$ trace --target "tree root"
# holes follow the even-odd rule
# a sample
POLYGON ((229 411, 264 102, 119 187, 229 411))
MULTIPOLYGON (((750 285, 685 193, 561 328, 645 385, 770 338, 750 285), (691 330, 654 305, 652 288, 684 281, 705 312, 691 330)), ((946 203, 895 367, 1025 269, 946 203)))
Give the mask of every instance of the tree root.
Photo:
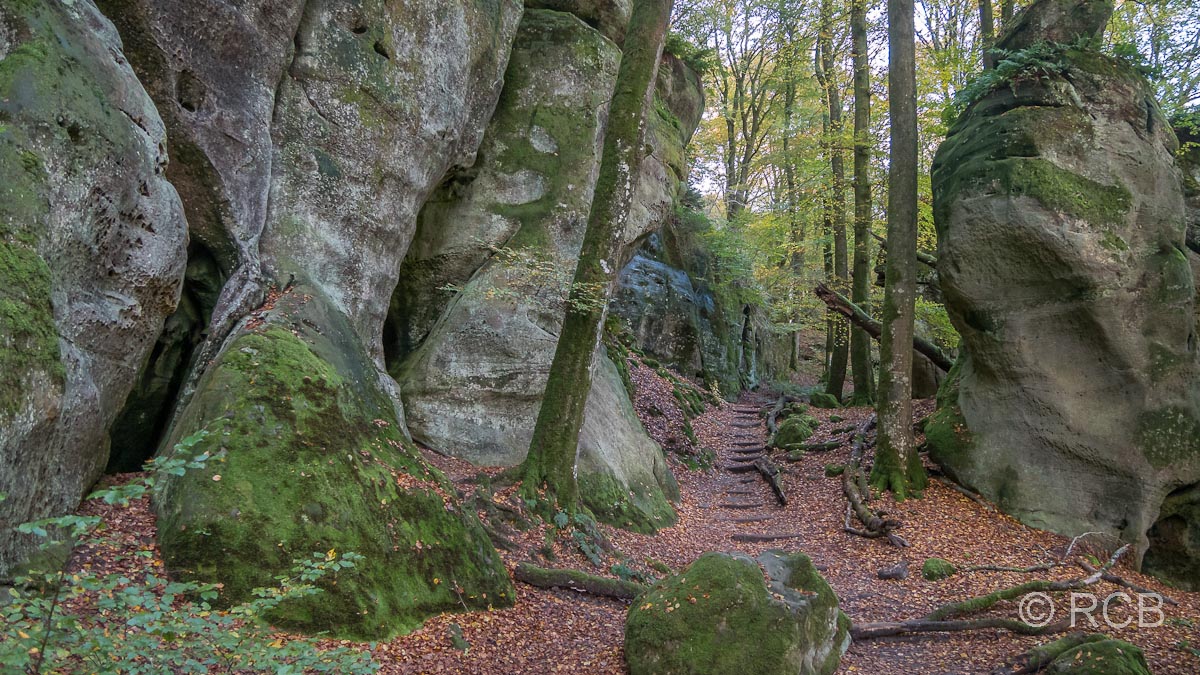
POLYGON ((1098 583, 1104 576, 1130 548, 1128 544, 1121 547, 1098 569, 1081 562, 1087 576, 1063 581, 1037 580, 1002 589, 980 596, 943 605, 921 619, 899 622, 875 622, 856 625, 850 630, 854 639, 868 639, 920 632, 953 632, 986 629, 1002 629, 1024 635, 1045 635, 1065 631, 1071 627, 1069 619, 1044 626, 1037 626, 1018 620, 996 617, 968 619, 962 617, 986 611, 1002 601, 1015 599, 1035 592, 1046 593, 1081 589, 1098 583))
POLYGON ((897 547, 907 547, 908 543, 893 531, 903 525, 900 521, 885 518, 886 513, 874 511, 866 505, 866 497, 870 494, 865 472, 862 467, 862 458, 868 445, 867 434, 877 425, 877 416, 873 416, 858 429, 850 458, 842 474, 843 492, 847 499, 848 505, 844 529, 848 533, 867 538, 884 538, 897 547), (856 528, 851 525, 850 518, 852 512, 865 528, 856 528))

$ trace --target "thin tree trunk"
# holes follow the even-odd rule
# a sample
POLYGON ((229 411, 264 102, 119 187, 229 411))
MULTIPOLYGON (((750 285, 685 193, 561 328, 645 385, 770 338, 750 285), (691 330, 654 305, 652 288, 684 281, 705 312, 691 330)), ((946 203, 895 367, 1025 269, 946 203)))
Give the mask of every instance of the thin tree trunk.
MULTIPOLYGON (((835 60, 833 50, 833 0, 822 0, 820 34, 818 40, 820 56, 817 76, 824 89, 828 112, 825 144, 829 157, 831 174, 830 191, 825 200, 826 216, 833 237, 833 275, 830 279, 833 286, 845 294, 849 289, 849 277, 845 211, 845 179, 844 156, 841 144, 841 135, 843 128, 841 103, 835 70, 835 60)), ((826 392, 841 400, 845 382, 849 353, 849 325, 837 315, 831 319, 832 347, 826 392)))
POLYGON ((887 240, 889 245, 882 315, 881 360, 877 408, 879 419, 876 459, 871 474, 871 485, 882 491, 891 490, 899 499, 925 487, 925 474, 914 445, 912 431, 912 363, 916 282, 918 145, 916 99, 914 0, 888 0, 890 145, 887 240))
POLYGON ((1000 26, 1001 30, 1007 30, 1014 13, 1014 0, 1001 0, 1000 6, 1001 8, 1001 22, 1000 26))
MULTIPOLYGON (((870 181, 870 77, 866 22, 866 0, 852 0, 850 17, 853 51, 854 87, 854 249, 851 300, 859 306, 867 310, 870 288, 870 229, 872 217, 872 187, 870 181)), ((874 401, 874 371, 871 359, 871 339, 861 328, 854 328, 851 333, 850 352, 854 389, 854 401, 862 406, 874 401)))
POLYGON ((980 19, 980 26, 982 53, 982 64, 984 69, 990 69, 994 67, 995 63, 990 51, 995 41, 995 29, 993 17, 992 0, 978 0, 980 19))
POLYGON ((609 112, 600 169, 581 251, 567 303, 566 314, 523 471, 523 493, 534 497, 540 487, 545 486, 548 499, 562 508, 574 511, 578 500, 575 464, 584 409, 592 380, 593 357, 599 343, 613 281, 619 269, 616 260, 621 248, 624 225, 631 208, 635 185, 643 158, 646 129, 645 111, 648 106, 674 0, 635 0, 609 112))

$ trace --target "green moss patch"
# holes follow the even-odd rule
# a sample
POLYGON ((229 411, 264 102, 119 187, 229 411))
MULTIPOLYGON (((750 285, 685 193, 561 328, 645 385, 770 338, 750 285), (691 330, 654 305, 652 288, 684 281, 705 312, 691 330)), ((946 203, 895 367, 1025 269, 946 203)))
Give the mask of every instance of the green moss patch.
POLYGON ((838 612, 836 596, 804 555, 769 552, 761 557, 772 576, 771 592, 764 581, 763 570, 749 557, 707 552, 680 574, 663 580, 633 602, 626 624, 625 653, 631 674, 760 674, 831 673, 836 670, 845 636, 845 625, 838 612))
POLYGON ((158 499, 159 539, 168 569, 180 577, 223 583, 228 601, 245 600, 255 587, 273 585, 273 576, 286 572, 295 559, 330 550, 365 555, 359 566, 323 583, 326 593, 285 605, 274 619, 284 627, 358 638, 379 638, 418 627, 426 617, 445 611, 511 604, 512 589, 499 559, 474 515, 461 510, 446 479, 422 460, 402 434, 392 408, 375 383, 375 371, 343 318, 322 309, 323 303, 289 293, 255 329, 236 335, 201 380, 197 393, 173 434, 176 439, 203 427, 211 431, 198 450, 213 456, 205 470, 192 472, 170 483, 158 499))
POLYGON ((578 476, 579 493, 583 504, 592 512, 596 519, 607 524, 640 533, 651 534, 662 528, 674 525, 677 519, 675 511, 659 486, 624 486, 610 473, 587 473, 578 476))
POLYGON ((957 568, 950 562, 940 558, 927 558, 922 565, 922 577, 929 582, 938 581, 952 576, 957 572, 957 568))

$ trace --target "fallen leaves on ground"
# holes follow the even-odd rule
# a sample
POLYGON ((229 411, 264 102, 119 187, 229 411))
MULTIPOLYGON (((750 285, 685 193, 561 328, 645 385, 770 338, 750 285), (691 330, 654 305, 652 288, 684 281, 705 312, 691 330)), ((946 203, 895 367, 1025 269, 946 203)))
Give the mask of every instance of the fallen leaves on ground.
MULTIPOLYGON (((824 466, 847 461, 849 443, 836 450, 808 453, 800 462, 780 462, 789 506, 778 507, 765 483, 753 474, 732 474, 719 468, 734 461, 735 442, 766 441, 765 424, 750 428, 732 426, 763 418, 756 412, 770 406, 771 398, 753 393, 735 404, 712 407, 691 423, 701 446, 718 451, 716 466, 708 471, 690 470, 671 459, 682 495, 678 524, 649 536, 602 527, 614 549, 601 568, 591 564, 566 535, 555 536, 550 524, 509 532, 517 550, 501 552, 509 571, 523 560, 610 576, 609 565, 619 561, 639 571, 664 565, 678 571, 706 551, 742 551, 754 556, 769 548, 799 549, 810 555, 838 594, 844 611, 856 622, 916 619, 942 604, 1037 578, 1067 578, 1078 575, 1075 568, 1059 568, 1046 575, 986 572, 960 573, 939 582, 924 581, 919 570, 926 557, 941 557, 959 565, 991 564, 1025 566, 1057 560, 1069 543, 1066 538, 1028 527, 934 481, 922 498, 896 503, 888 496, 873 503, 904 523, 901 533, 912 546, 905 550, 842 532, 845 503, 838 478, 825 477, 824 466), (737 543, 734 534, 794 534, 798 537, 774 542, 737 543), (875 573, 904 561, 910 565, 908 579, 880 581, 875 573), (763 505, 747 509, 729 509, 721 505, 738 502, 763 505)), ((627 603, 565 590, 541 590, 516 582, 515 607, 436 616, 414 633, 377 644, 372 651, 387 675, 422 673, 534 674, 567 673, 623 674, 622 640, 627 603)), ((1015 655, 1052 638, 1022 637, 997 630, 968 633, 930 634, 864 641, 852 645, 838 672, 893 675, 941 673, 987 673, 1015 655)), ((1158 628, 1103 629, 1109 634, 1140 646, 1157 675, 1193 675, 1200 671, 1200 658, 1185 646, 1200 647, 1200 594, 1177 591, 1128 569, 1119 570, 1124 577, 1179 601, 1177 606, 1165 606, 1166 622, 1158 628)), ((670 391, 670 383, 645 366, 634 366, 631 373, 638 388, 636 406, 652 436, 661 443, 679 436, 684 418, 670 391)), ((84 506, 90 514, 94 509, 129 546, 154 552, 150 567, 162 566, 153 539, 153 515, 144 499, 127 508, 84 506)), ((869 408, 809 411, 823 422, 809 443, 841 439, 873 413, 869 408)), ((425 456, 454 482, 463 496, 473 494, 480 473, 496 479, 503 468, 483 468, 427 451, 425 456)), ((525 510, 515 486, 497 491, 491 499, 513 513, 525 510)), ((76 564, 103 567, 112 564, 103 551, 84 549, 76 564)), ((994 613, 1016 619, 1016 603, 1001 603, 994 613)), ((932 401, 916 402, 915 420, 931 412, 932 401)), ((1122 589, 1103 581, 1094 588, 1102 596, 1122 589)))

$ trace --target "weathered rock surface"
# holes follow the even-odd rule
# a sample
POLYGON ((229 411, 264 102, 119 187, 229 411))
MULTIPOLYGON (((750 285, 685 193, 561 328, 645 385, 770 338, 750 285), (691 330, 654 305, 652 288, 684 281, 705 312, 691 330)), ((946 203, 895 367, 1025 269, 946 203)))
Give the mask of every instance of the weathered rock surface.
POLYGON ((198 238, 189 268, 189 297, 143 378, 143 388, 123 418, 132 430, 171 402, 199 328, 212 316, 211 337, 198 357, 166 445, 198 430, 221 431, 208 440, 226 453, 225 482, 187 476, 157 502, 164 525, 160 542, 171 571, 224 582, 231 602, 291 567, 291 558, 335 547, 382 560, 341 581, 321 603, 288 612, 297 627, 372 637, 414 627, 428 615, 462 604, 451 585, 433 588, 431 578, 454 580, 480 603, 502 601, 508 582, 474 516, 456 514, 445 485, 411 451, 395 384, 383 371, 381 329, 400 265, 412 237, 417 210, 451 167, 470 165, 499 95, 510 47, 523 7, 517 0, 389 3, 373 0, 223 2, 172 3, 155 0, 105 0, 137 48, 138 66, 171 123, 169 140, 187 158, 177 173, 198 238), (285 291, 252 321, 243 317, 261 304, 267 286, 285 291), (246 349, 271 356, 270 373, 247 375, 259 366, 246 349), (445 551, 414 556, 416 541, 443 542, 445 551), (298 295, 305 299, 282 318, 271 307, 298 295), (224 283, 220 302, 207 291, 224 283))
MULTIPOLYGON (((504 92, 472 170, 456 177, 422 215, 417 243, 406 262, 393 308, 393 371, 401 385, 409 427, 415 438, 438 450, 484 465, 515 465, 525 457, 557 342, 567 287, 582 240, 599 163, 606 109, 620 54, 615 44, 570 13, 531 9, 525 15, 513 49, 504 92), (462 285, 454 297, 438 300, 436 290, 449 283, 462 285), (444 311, 429 311, 445 302, 444 311), (491 247, 504 248, 494 256, 491 247)), ((588 403, 580 446, 580 480, 585 501, 613 523, 647 530, 674 521, 666 500, 675 490, 660 449, 644 434, 612 364, 597 352, 597 375, 588 403)), ((635 210, 626 228, 626 242, 642 237, 666 217, 685 172, 682 149, 699 111, 682 111, 685 125, 664 107, 650 117, 652 154, 644 166, 635 210)))
MULTIPOLYGON (((1063 75, 1017 77, 974 102, 952 128, 933 165, 934 213, 939 236, 939 271, 950 317, 962 336, 964 353, 939 394, 939 409, 926 427, 934 458, 958 479, 1027 523, 1070 534, 1101 529, 1134 543, 1142 553, 1167 544, 1150 533, 1169 494, 1200 481, 1200 379, 1197 368, 1194 279, 1184 252, 1184 206, 1179 173, 1171 156, 1178 145, 1143 78, 1126 64, 1093 51, 1062 48, 1063 75)), ((1078 34, 1090 34, 1104 25, 1095 3, 1044 0, 1029 11, 1082 13, 1057 25, 1079 25, 1078 34)), ((1068 43, 1070 35, 1048 34, 1068 43)))
POLYGON ((694 213, 685 210, 676 218, 669 218, 659 231, 646 238, 618 276, 610 308, 611 315, 619 320, 632 345, 658 360, 708 384, 715 383, 725 395, 734 396, 744 387, 751 387, 784 371, 789 364, 790 348, 788 336, 769 332, 767 322, 757 309, 718 292, 711 278, 713 265, 700 241, 706 223, 694 213))
POLYGON ((277 95, 272 135, 276 140, 277 165, 272 176, 270 211, 260 248, 274 278, 282 282, 293 276, 308 280, 346 314, 374 360, 383 367, 382 330, 400 264, 412 239, 420 206, 451 167, 471 165, 500 92, 509 52, 507 48, 522 12, 515 0, 494 3, 425 1, 398 5, 378 0, 308 3, 295 39, 296 52, 277 95))
POLYGON ((312 288, 300 285, 273 301, 271 308, 256 311, 232 336, 203 378, 170 438, 172 444, 201 430, 208 434, 193 451, 212 455, 206 467, 173 480, 158 499, 159 539, 168 569, 185 578, 224 583, 223 598, 245 599, 255 587, 274 585, 273 576, 290 568, 293 560, 332 549, 366 556, 357 566, 324 585, 326 593, 290 604, 272 620, 293 628, 370 639, 417 627, 427 616, 463 606, 509 605, 513 596, 506 571, 474 514, 459 507, 452 485, 420 457, 406 437, 389 397, 376 385, 375 366, 344 315, 312 288))
POLYGON ((162 120, 122 54, 121 41, 110 23, 86 0, 69 3, 6 3, 0 7, 0 492, 8 495, 0 505, 0 577, 31 548, 30 541, 12 534, 9 526, 72 509, 104 468, 109 452, 107 430, 120 410, 165 320, 178 301, 185 263, 186 225, 178 196, 163 174, 167 163, 162 120))
POLYGON ((741 675, 745 673, 791 675, 825 675, 836 671, 842 654, 849 645, 849 622, 839 610, 837 596, 804 554, 772 550, 753 559, 741 554, 705 553, 680 574, 662 580, 634 601, 625 624, 625 657, 632 675, 741 675), (770 580, 764 582, 763 569, 770 580))
POLYGON ((576 16, 610 40, 617 44, 622 44, 632 11, 632 0, 525 0, 526 7, 530 9, 547 9, 570 13, 576 16))

